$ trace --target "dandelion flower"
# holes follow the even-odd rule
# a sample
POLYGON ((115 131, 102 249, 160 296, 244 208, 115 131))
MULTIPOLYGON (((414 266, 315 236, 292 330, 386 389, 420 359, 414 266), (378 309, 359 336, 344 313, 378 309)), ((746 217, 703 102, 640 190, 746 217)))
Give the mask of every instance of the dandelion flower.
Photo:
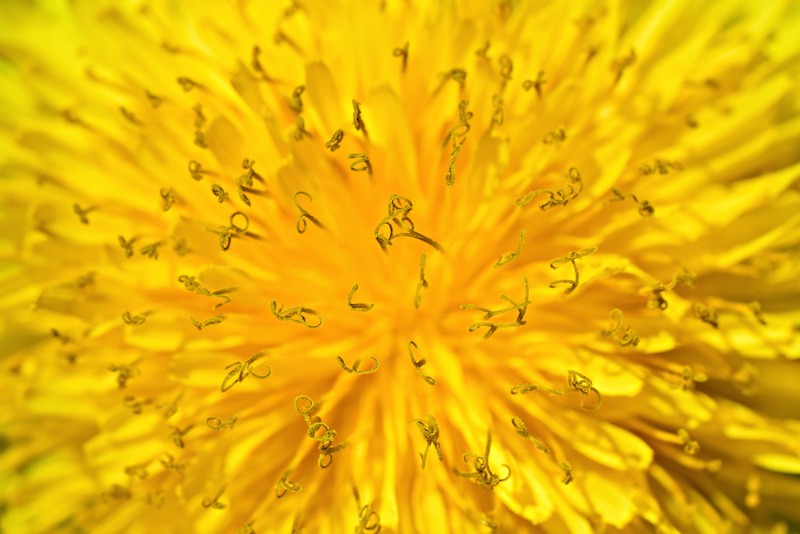
POLYGON ((790 2, 673 2, 365 1, 112 2, 11 0, 0 6, 0 206, 2 390, 0 524, 4 532, 579 532, 612 531, 702 532, 787 531, 800 529, 800 421, 797 395, 800 315, 800 120, 798 8, 790 2))

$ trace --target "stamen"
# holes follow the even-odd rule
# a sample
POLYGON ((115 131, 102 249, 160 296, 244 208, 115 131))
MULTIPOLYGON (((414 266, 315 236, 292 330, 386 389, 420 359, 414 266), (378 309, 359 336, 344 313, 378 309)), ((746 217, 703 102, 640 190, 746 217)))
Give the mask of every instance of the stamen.
POLYGON ((156 110, 163 102, 163 98, 154 94, 147 90, 145 92, 148 99, 152 107, 156 110))
POLYGON ((276 318, 283 321, 290 321, 298 323, 310 328, 317 328, 322 325, 323 321, 322 317, 315 310, 303 307, 292 307, 283 312, 283 305, 279 308, 277 308, 277 304, 275 300, 272 300, 270 304, 271 311, 276 318), (316 324, 309 324, 305 315, 315 316, 318 321, 316 324))
POLYGON ((356 131, 362 131, 366 139, 368 139, 368 134, 364 123, 361 114, 360 104, 357 100, 352 100, 353 110, 353 124, 356 131))
POLYGON ((216 184, 212 184, 212 193, 217 197, 219 204, 223 203, 229 199, 229 195, 220 185, 216 184))
POLYGON ((500 74, 503 79, 504 84, 512 79, 513 63, 511 59, 508 55, 504 54, 499 58, 500 70, 500 74))
MULTIPOLYGON (((252 189, 254 184, 253 182, 254 178, 263 184, 265 181, 261 175, 254 170, 255 161, 245 158, 242 163, 242 168, 247 171, 236 179, 237 191, 240 198, 246 205, 251 206, 251 202, 248 197, 244 194, 245 192, 257 195, 265 195, 265 192, 252 189)), ((298 116, 298 126, 307 134, 304 129, 302 119, 298 116)))
POLYGON ((463 69, 458 68, 454 68, 449 71, 445 73, 440 74, 440 78, 444 81, 448 80, 452 80, 459 84, 459 88, 463 90, 466 80, 467 72, 463 69))
POLYGON ((226 428, 233 428, 238 416, 232 416, 229 420, 223 423, 221 419, 214 417, 208 417, 206 420, 206 426, 216 431, 220 431, 226 428))
POLYGON ((668 308, 668 303, 663 295, 664 292, 674 287, 675 283, 674 282, 667 288, 663 283, 659 282, 650 286, 650 297, 647 303, 647 308, 657 308, 663 311, 668 308))
POLYGON ((259 46, 254 46, 252 52, 251 61, 251 65, 253 69, 256 73, 260 74, 262 79, 269 82, 275 81, 275 79, 269 76, 263 67, 259 60, 259 56, 261 51, 259 46))
POLYGON ((305 86, 301 85, 294 89, 291 97, 288 101, 289 107, 294 111, 299 114, 303 111, 303 104, 301 98, 302 93, 305 91, 305 86))
POLYGON ((407 216, 413 209, 413 203, 406 197, 394 194, 390 198, 388 210, 388 216, 382 220, 374 230, 374 237, 384 251, 391 245, 393 240, 399 237, 408 237, 417 239, 424 242, 443 253, 444 251, 440 245, 428 237, 415 231, 413 221, 407 216), (393 230, 392 223, 396 224, 404 232, 395 235, 393 230), (388 228, 388 235, 381 234, 384 228, 388 228))
POLYGON ((593 253, 597 250, 597 247, 589 247, 591 248, 581 250, 577 252, 572 252, 565 257, 554 260, 550 263, 550 268, 555 270, 557 264, 569 262, 572 264, 574 270, 575 280, 564 279, 551 282, 547 287, 554 288, 560 284, 568 284, 571 286, 566 289, 564 293, 568 294, 574 291, 577 287, 579 283, 579 271, 575 260, 579 259, 593 253))
POLYGON ((529 433, 525 424, 520 418, 515 416, 516 417, 512 417, 512 424, 515 428, 518 434, 532 442, 539 449, 548 454, 550 454, 551 450, 541 442, 535 438, 529 433))
POLYGON ((695 303, 693 309, 694 315, 701 320, 716 329, 719 327, 718 319, 718 315, 717 311, 710 307, 704 305, 700 303, 695 303))
POLYGON ((179 282, 183 283, 186 289, 199 295, 204 296, 223 299, 224 302, 215 304, 212 309, 216 309, 230 302, 231 299, 226 294, 237 290, 238 288, 234 287, 226 288, 211 292, 199 284, 194 277, 186 275, 181 275, 178 279, 179 282))
POLYGON ((614 61, 612 65, 612 69, 616 74, 614 85, 616 85, 620 80, 625 70, 636 62, 636 52, 631 48, 627 54, 618 58, 614 61))
POLYGON ((708 376, 704 373, 695 373, 691 367, 685 366, 682 370, 679 376, 679 380, 675 385, 675 387, 681 387, 683 391, 690 391, 695 389, 695 384, 705 382, 708 380, 708 376))
POLYGON ((73 210, 75 214, 77 214, 81 223, 88 225, 90 220, 85 216, 98 208, 95 207, 81 208, 77 203, 73 205, 73 210))
POLYGON ((157 260, 158 258, 158 248, 164 244, 163 240, 146 246, 141 248, 140 251, 141 254, 147 256, 152 259, 157 260))
POLYGON ((201 164, 195 160, 190 160, 188 164, 188 169, 192 178, 198 181, 202 180, 204 174, 211 174, 207 171, 204 171, 201 164))
POLYGON ((518 394, 525 394, 531 391, 545 391, 553 395, 564 395, 564 392, 559 390, 553 389, 548 387, 530 383, 526 383, 512 387, 510 392, 515 395, 518 394))
POLYGON ((493 95, 493 99, 494 110, 492 118, 492 126, 502 126, 504 122, 504 116, 503 99, 498 95, 493 95))
POLYGON ((570 389, 577 391, 582 395, 587 396, 590 392, 594 392, 597 398, 597 400, 595 404, 588 406, 584 402, 580 405, 587 410, 595 410, 602 404, 602 396, 596 388, 592 386, 592 381, 584 375, 573 370, 568 370, 568 385, 570 389))
POLYGON ((352 303, 352 298, 359 287, 357 283, 352 287, 349 293, 347 298, 348 306, 352 311, 362 312, 366 312, 371 310, 374 306, 374 304, 356 303, 352 303))
POLYGON ((135 115, 124 107, 120 106, 119 109, 122 114, 125 118, 127 120, 133 124, 136 125, 140 125, 141 123, 140 122, 135 115))
POLYGON ((629 327, 622 327, 621 324, 623 317, 622 311, 618 309, 613 309, 610 315, 611 319, 615 324, 611 330, 605 330, 601 331, 601 335, 614 338, 622 347, 630 345, 636 347, 639 343, 640 339, 634 330, 629 327), (622 334, 621 336, 617 333, 622 328, 622 334))
POLYGON ((161 188, 160 191, 160 195, 162 199, 162 211, 168 211, 172 207, 176 199, 174 192, 172 188, 166 189, 161 188))
POLYGON ((179 84, 180 84, 184 91, 188 92, 195 88, 202 88, 202 86, 188 77, 179 77, 177 80, 179 84))
POLYGON ((360 509, 358 523, 355 530, 355 534, 365 534, 370 533, 377 534, 381 531, 380 518, 377 512, 372 510, 370 505, 365 505, 360 509))
POLYGON ((121 247, 125 250, 125 254, 126 258, 131 258, 134 254, 133 247, 134 242, 139 238, 135 237, 131 238, 130 241, 126 241, 123 236, 117 236, 121 247))
POLYGON ((654 209, 647 199, 639 201, 635 194, 623 195, 619 189, 612 186, 611 191, 616 197, 610 200, 612 202, 627 200, 629 198, 633 199, 638 205, 638 211, 641 217, 651 217, 654 213, 654 209))
POLYGON ((421 301, 422 294, 421 293, 423 288, 428 288, 428 283, 425 278, 424 273, 426 259, 426 255, 424 252, 421 257, 420 264, 420 269, 419 280, 417 285, 415 295, 414 306, 417 310, 419 308, 421 301))
POLYGON ((475 55, 485 60, 488 60, 488 51, 490 48, 491 44, 488 40, 483 47, 475 51, 475 55))
POLYGON ((224 393, 233 387, 237 383, 242 382, 247 376, 251 375, 255 378, 261 380, 268 378, 272 373, 272 366, 266 365, 267 370, 266 374, 260 374, 253 371, 251 365, 255 362, 267 354, 260 351, 244 362, 235 362, 225 367, 226 370, 232 369, 224 379, 220 387, 220 391, 224 393), (229 383, 233 378, 233 382, 229 383))
MULTIPOLYGON (((447 145, 448 141, 452 139, 454 149, 459 144, 458 140, 465 137, 470 130, 471 127, 469 121, 472 117, 474 113, 466 111, 470 100, 462 100, 459 104, 459 123, 449 131, 442 146, 444 147, 447 145)), ((461 143, 463 143, 463 139, 462 139, 461 143)))
POLYGON ((573 481, 573 475, 572 477, 571 467, 566 461, 561 461, 557 463, 559 467, 564 473, 564 477, 562 479, 563 484, 567 485, 573 481))
POLYGON ((348 155, 348 159, 356 159, 356 161, 352 162, 349 168, 353 171, 358 172, 367 171, 371 177, 372 173, 372 167, 368 157, 365 153, 353 153, 348 155))
POLYGON ((292 138, 296 141, 301 141, 305 137, 311 137, 311 135, 305 128, 305 124, 304 120, 302 116, 298 115, 296 119, 296 126, 294 131, 292 134, 292 138))
POLYGON ((308 436, 312 439, 319 442, 318 449, 323 452, 318 458, 318 466, 323 469, 329 467, 333 460, 333 454, 349 446, 349 441, 332 448, 332 442, 336 435, 336 431, 331 429, 326 425, 317 416, 316 421, 311 420, 311 416, 315 411, 315 405, 313 401, 310 397, 303 395, 298 395, 294 401, 294 406, 297 412, 303 416, 308 428, 308 436), (324 429, 324 434, 318 435, 320 429, 324 429))
POLYGON ((459 307, 463 310, 476 309, 485 312, 482 322, 474 323, 468 327, 469 332, 473 332, 484 327, 488 328, 485 338, 491 337, 497 329, 524 326, 527 322, 523 320, 529 304, 529 287, 527 277, 523 277, 524 285, 524 299, 522 303, 518 304, 506 294, 501 294, 500 298, 509 302, 512 306, 498 310, 493 310, 480 306, 469 304, 463 304, 459 307), (496 324, 491 322, 486 322, 487 319, 515 310, 517 311, 517 319, 513 322, 496 324))
POLYGON ((398 47, 393 50, 393 57, 402 57, 402 71, 405 72, 407 67, 408 56, 409 46, 409 42, 406 42, 402 48, 398 47))
POLYGON ((125 311, 122 315, 123 322, 128 325, 135 326, 143 324, 146 320, 146 315, 132 315, 129 311, 125 311))
POLYGON ((543 139, 543 143, 548 145, 557 143, 558 142, 563 142, 566 138, 566 133, 564 127, 560 127, 555 130, 548 132, 543 139))
POLYGON ((678 438, 683 446, 684 452, 690 455, 695 455, 699 451, 700 447, 698 442, 691 439, 688 433, 685 429, 681 428, 676 433, 678 438))
POLYGON ((511 262, 517 259, 521 252, 522 247, 524 243, 525 235, 525 231, 524 229, 520 231, 520 239, 517 250, 515 252, 507 253, 503 254, 493 267, 494 268, 498 268, 511 262))
POLYGON ((412 363, 418 375, 426 382, 430 385, 436 385, 437 381, 433 377, 425 375, 422 371, 421 367, 426 364, 427 360, 423 359, 417 360, 415 359, 413 354, 412 347, 418 350, 420 349, 413 340, 408 342, 408 352, 412 363))
POLYGON ((51 328, 51 332, 53 336, 54 337, 60 341, 61 343, 65 345, 71 342, 71 338, 67 336, 62 334, 56 329, 55 328, 51 328))
POLYGON ((182 430, 180 428, 173 426, 168 427, 172 430, 170 437, 175 445, 180 448, 185 448, 185 443, 183 440, 183 436, 187 434, 195 425, 191 424, 182 430))
POLYGON ((450 159, 448 171, 446 178, 446 185, 451 186, 454 184, 456 176, 455 175, 455 163, 457 158, 461 152, 465 140, 463 140, 456 145, 450 155, 450 159))
POLYGON ((127 475, 141 479, 146 478, 148 474, 146 469, 147 463, 143 464, 135 465, 125 467, 124 471, 127 475))
POLYGON ((274 490, 276 498, 280 499, 288 492, 295 493, 301 491, 301 486, 297 483, 293 481, 288 480, 288 476, 291 474, 291 470, 286 470, 283 474, 279 480, 276 484, 274 490))
POLYGON ((218 500, 224 492, 225 488, 223 487, 217 494, 213 499, 206 497, 205 496, 201 505, 205 508, 222 509, 226 508, 226 505, 219 502, 218 500))
POLYGON ((766 326, 767 323, 762 313, 761 304, 757 301, 753 301, 748 304, 748 307, 751 309, 753 314, 756 319, 761 325, 766 326))
POLYGON ((431 446, 433 446, 437 454, 439 460, 443 463, 443 454, 440 445, 438 441, 439 437, 439 427, 437 421, 433 416, 429 415, 427 425, 420 419, 413 419, 423 436, 426 442, 426 447, 424 453, 420 453, 422 468, 423 470, 425 467, 428 453, 431 446))
POLYGON ((204 327, 221 323, 224 319, 224 316, 215 316, 200 322, 192 317, 189 317, 191 321, 198 330, 202 330, 204 327))
POLYGON ((175 458, 169 453, 165 453, 166 459, 160 459, 160 463, 167 469, 181 475, 186 466, 186 464, 182 462, 175 462, 175 458))
POLYGON ((337 129, 334 133, 329 141, 325 143, 325 147, 329 149, 333 152, 339 149, 341 141, 343 140, 344 134, 343 130, 337 129))
POLYGON ((173 401, 168 404, 160 404, 155 407, 158 409, 163 409, 163 418, 167 419, 176 414, 178 410, 178 403, 183 396, 183 393, 180 393, 173 401))
POLYGON ((540 193, 544 193, 548 194, 549 198, 545 203, 538 205, 543 212, 557 206, 566 206, 568 202, 577 198, 584 188, 580 171, 575 167, 571 167, 567 175, 570 181, 570 183, 554 192, 548 189, 536 189, 515 199, 514 204, 519 207, 523 207, 532 201, 534 197, 540 193))
POLYGON ((324 225, 302 207, 300 205, 297 200, 298 195, 303 195, 313 202, 311 195, 303 191, 298 191, 293 196, 292 200, 296 208, 299 210, 300 214, 297 219, 296 224, 296 229, 299 234, 303 234, 307 228, 307 224, 306 220, 310 221, 318 227, 324 229, 324 225))
POLYGON ((138 360, 137 360, 132 363, 127 365, 119 365, 111 364, 108 368, 109 371, 118 373, 117 380, 119 390, 125 388, 129 379, 133 376, 138 374, 138 370, 136 367, 138 360))
POLYGON ((153 400, 151 399, 146 399, 142 401, 138 401, 132 396, 125 396, 123 400, 123 405, 127 408, 131 410, 133 414, 137 415, 141 414, 145 405, 152 404, 153 400))
POLYGON ((195 113, 195 118, 194 125, 197 130, 201 129, 204 125, 206 121, 205 117, 202 110, 202 105, 198 103, 192 108, 195 113))
POLYGON ((195 133, 194 144, 200 148, 205 149, 209 148, 206 142, 204 133, 200 130, 196 130, 195 133))
POLYGON ((336 359, 340 366, 347 372, 353 374, 362 375, 371 374, 377 371, 380 365, 378 360, 374 357, 370 357, 375 363, 374 367, 366 370, 359 370, 358 368, 362 360, 358 359, 354 362, 353 368, 347 366, 341 356, 337 356, 336 359))
POLYGON ((474 479, 476 483, 480 485, 487 490, 493 490, 499 483, 509 479, 511 475, 511 470, 506 464, 500 465, 508 471, 506 477, 500 477, 492 472, 488 461, 491 444, 491 433, 488 433, 486 450, 484 456, 468 453, 464 454, 462 458, 464 462, 473 466, 476 472, 463 472, 453 468, 453 470, 456 475, 461 477, 474 479))
POLYGON ((544 79, 544 71, 540 70, 535 81, 529 80, 525 80, 522 85, 524 90, 528 91, 533 88, 536 89, 537 97, 541 98, 542 94, 542 86, 548 81, 544 79))
POLYGON ((83 289, 90 285, 94 285, 95 281, 96 274, 93 270, 89 272, 80 276, 76 279, 75 284, 78 288, 83 289))

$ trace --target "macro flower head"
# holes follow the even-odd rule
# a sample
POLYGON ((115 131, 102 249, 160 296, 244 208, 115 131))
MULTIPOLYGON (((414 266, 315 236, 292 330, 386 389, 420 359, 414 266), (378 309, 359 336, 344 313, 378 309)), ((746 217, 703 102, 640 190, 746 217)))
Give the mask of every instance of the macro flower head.
POLYGON ((800 40, 800 11, 794 2, 723 1, 317 0, 160 1, 7 0, 0 4, 0 296, 0 529, 4 532, 308 532, 787 532, 800 530, 800 367, 800 40))

